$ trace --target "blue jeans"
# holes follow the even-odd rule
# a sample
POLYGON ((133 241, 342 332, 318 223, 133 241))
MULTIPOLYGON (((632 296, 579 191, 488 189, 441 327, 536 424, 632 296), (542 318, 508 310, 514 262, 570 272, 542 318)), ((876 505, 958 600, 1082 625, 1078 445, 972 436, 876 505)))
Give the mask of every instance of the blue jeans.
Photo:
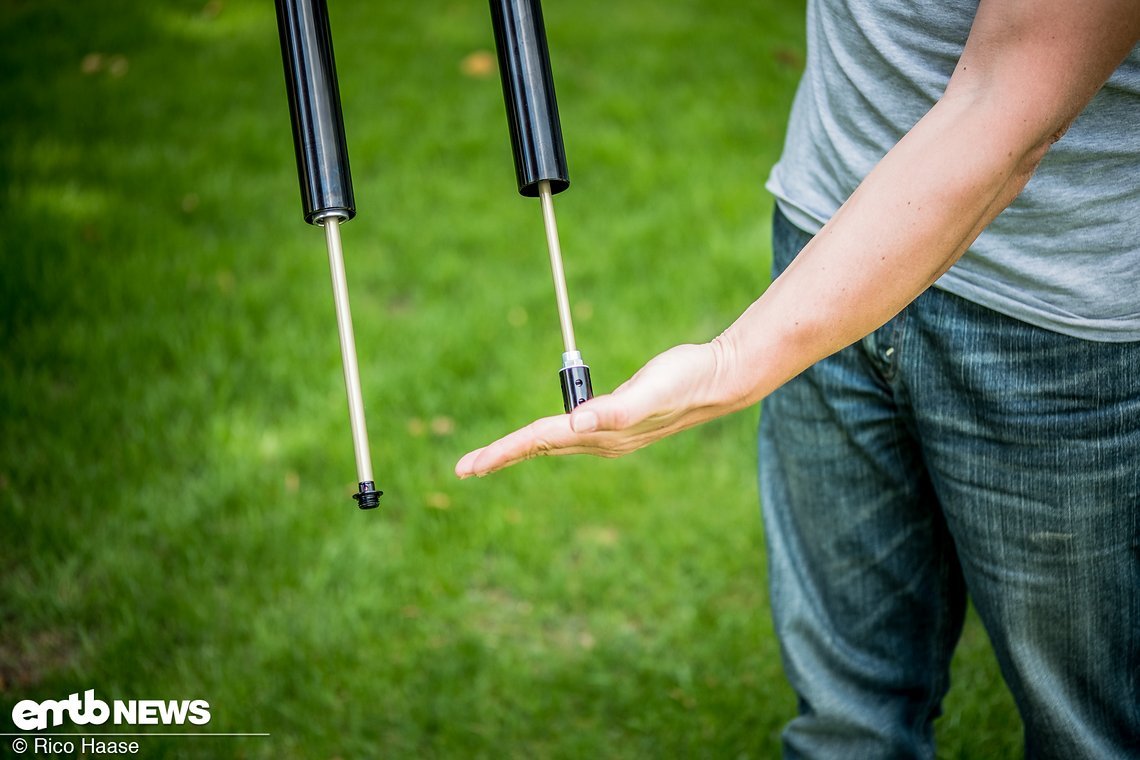
MULTIPOLYGON (((962 627, 967 595, 974 601, 1024 721, 1027 756, 1037 758, 1140 758, 1140 343, 1094 343, 1040 329, 932 288, 874 334, 805 371, 765 400, 761 417, 759 474, 770 572, 771 602, 787 675, 799 697, 800 713, 783 731, 785 757, 838 758, 933 757, 933 723, 949 685, 949 662, 962 627)), ((810 238, 777 213, 773 224, 774 274, 780 272, 810 238)))

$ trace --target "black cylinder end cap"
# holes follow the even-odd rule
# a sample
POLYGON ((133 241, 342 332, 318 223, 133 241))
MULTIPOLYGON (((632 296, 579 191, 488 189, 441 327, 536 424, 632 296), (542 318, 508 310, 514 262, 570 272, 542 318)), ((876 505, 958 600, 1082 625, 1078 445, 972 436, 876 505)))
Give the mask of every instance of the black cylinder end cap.
POLYGON ((374 481, 366 481, 358 483, 359 492, 352 496, 357 502, 360 509, 365 510, 375 508, 379 506, 379 499, 383 492, 376 489, 374 481))
POLYGON ((328 219, 335 219, 340 223, 344 223, 353 219, 356 215, 356 208, 349 206, 347 207, 332 207, 317 209, 306 212, 305 217, 305 221, 309 224, 316 226, 323 226, 328 219))
MULTIPOLYGON (((520 185, 519 190, 521 196, 534 198, 539 197, 539 182, 542 180, 536 180, 529 183, 520 185)), ((551 189, 551 194, 556 195, 569 188, 570 184, 569 180, 564 178, 548 178, 551 189)))

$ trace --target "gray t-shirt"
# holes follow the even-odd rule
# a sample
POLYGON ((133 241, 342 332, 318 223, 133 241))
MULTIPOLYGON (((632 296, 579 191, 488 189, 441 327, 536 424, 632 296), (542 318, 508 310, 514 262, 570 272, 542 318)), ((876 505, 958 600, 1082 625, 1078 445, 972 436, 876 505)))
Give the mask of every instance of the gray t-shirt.
MULTIPOLYGON (((1069 335, 1099 341, 1140 341, 1140 48, 1138 44, 1060 141, 1049 151, 1022 193, 982 234, 962 258, 935 286, 1026 322, 1069 335)), ((808 62, 794 101, 783 154, 766 184, 791 222, 808 232, 816 233, 887 151, 931 108, 943 92, 969 33, 979 0, 808 0, 808 62)))

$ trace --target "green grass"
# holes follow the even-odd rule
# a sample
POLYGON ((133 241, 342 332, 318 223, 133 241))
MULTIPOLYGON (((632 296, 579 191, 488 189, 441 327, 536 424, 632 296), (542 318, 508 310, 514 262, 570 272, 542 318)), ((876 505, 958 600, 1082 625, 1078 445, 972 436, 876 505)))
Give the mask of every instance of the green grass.
MULTIPOLYGON (((355 479, 322 233, 301 221, 272 3, 243 0, 149 3, 0 0, 0 607, 0 724, 18 699, 50 699, 92 687, 105 699, 208 699, 212 731, 270 731, 271 738, 146 740, 146 757, 773 757, 795 699, 783 680, 768 616, 753 459, 756 410, 691 431, 621 461, 540 460, 485 480, 459 483, 450 472, 461 453, 560 405, 556 376, 560 346, 537 203, 516 196, 498 79, 465 76, 460 61, 491 46, 485 3, 333 3, 332 18, 359 216, 343 230, 374 457, 385 496, 380 511, 360 514, 349 499, 355 479)), ((766 286, 769 268, 767 170, 775 160, 802 57, 802 2, 580 2, 545 7, 573 187, 556 199, 578 336, 600 390, 610 389, 662 348, 714 336, 766 286)), ((940 733, 942 757, 1017 756, 1020 727, 977 622, 969 622, 940 733)))

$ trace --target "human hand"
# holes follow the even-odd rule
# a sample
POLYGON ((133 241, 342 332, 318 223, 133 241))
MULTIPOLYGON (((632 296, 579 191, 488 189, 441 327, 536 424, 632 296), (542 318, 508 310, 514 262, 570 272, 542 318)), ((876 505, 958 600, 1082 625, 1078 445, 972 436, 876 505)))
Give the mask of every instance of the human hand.
POLYGON ((595 397, 576 408, 572 413, 543 418, 461 458, 455 469, 457 477, 483 476, 521 461, 540 456, 587 454, 613 458, 632 452, 669 435, 734 410, 731 375, 727 370, 723 347, 718 340, 706 344, 677 346, 658 355, 612 393, 595 397))

